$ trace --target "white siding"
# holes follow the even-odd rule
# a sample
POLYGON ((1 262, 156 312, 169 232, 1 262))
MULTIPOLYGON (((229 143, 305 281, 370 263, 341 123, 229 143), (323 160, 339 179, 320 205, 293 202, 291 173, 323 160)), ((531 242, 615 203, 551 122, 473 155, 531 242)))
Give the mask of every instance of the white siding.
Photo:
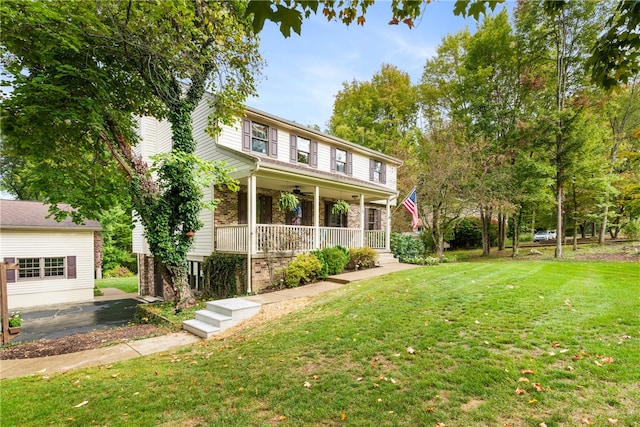
POLYGON ((76 279, 59 278, 46 280, 19 281, 7 284, 8 304, 10 309, 22 308, 45 305, 93 300, 94 276, 94 262, 93 231, 40 231, 18 230, 1 230, 0 259, 8 257, 17 258, 62 257, 76 256, 76 279))

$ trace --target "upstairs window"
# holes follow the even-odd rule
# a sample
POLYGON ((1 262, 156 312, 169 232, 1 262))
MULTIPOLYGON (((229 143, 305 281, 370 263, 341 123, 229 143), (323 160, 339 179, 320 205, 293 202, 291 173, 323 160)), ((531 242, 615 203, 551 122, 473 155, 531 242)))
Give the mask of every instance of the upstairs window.
POLYGON ((318 149, 318 145, 316 141, 290 134, 290 162, 293 163, 305 164, 313 167, 317 167, 318 149))
POLYGON ((269 142, 268 139, 269 127, 258 123, 251 123, 251 147, 252 151, 268 155, 269 142))
POLYGON ((347 155, 346 151, 338 149, 336 149, 336 172, 342 173, 346 173, 346 166, 347 162, 346 155, 347 155))
POLYGON ((344 174, 348 175, 352 175, 352 153, 348 152, 344 150, 331 147, 330 154, 330 162, 331 172, 335 172, 344 174))
POLYGON ((263 124, 244 119, 242 121, 242 151, 257 153, 271 157, 277 158, 278 133, 276 129, 263 124))
POLYGON ((381 183, 383 184, 386 183, 386 165, 380 161, 372 159, 370 161, 370 181, 381 183))
POLYGON ((310 164, 310 154, 311 142, 309 139, 298 137, 297 140, 297 162, 299 163, 310 164))

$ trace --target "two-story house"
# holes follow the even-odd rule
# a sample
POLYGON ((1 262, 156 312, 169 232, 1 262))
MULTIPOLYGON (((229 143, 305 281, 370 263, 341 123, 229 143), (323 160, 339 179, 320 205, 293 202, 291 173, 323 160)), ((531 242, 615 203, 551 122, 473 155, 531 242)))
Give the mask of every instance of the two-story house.
MULTIPOLYGON (((239 181, 241 189, 237 192, 206 189, 204 197, 215 197, 221 201, 215 211, 204 210, 200 215, 205 226, 195 233, 192 250, 189 255, 189 273, 192 286, 197 287, 202 274, 201 262, 213 252, 244 254, 247 258, 247 292, 257 292, 270 284, 266 258, 269 251, 302 252, 330 246, 361 247, 368 246, 381 252, 390 250, 391 208, 397 203, 396 178, 400 160, 252 108, 247 108, 243 117, 232 126, 226 126, 215 140, 205 132, 210 109, 204 100, 192 114, 194 135, 197 145, 196 154, 207 160, 224 161, 233 168, 232 176, 239 181), (282 192, 294 193, 301 202, 295 212, 278 211, 278 201, 282 192), (332 206, 339 199, 351 204, 347 214, 332 214, 332 206)), ((143 116, 139 126, 141 141, 138 152, 147 159, 154 154, 171 150, 170 124, 143 116)), ((140 294, 162 296, 162 282, 153 271, 153 263, 140 229, 134 230, 133 248, 139 257, 140 294)))

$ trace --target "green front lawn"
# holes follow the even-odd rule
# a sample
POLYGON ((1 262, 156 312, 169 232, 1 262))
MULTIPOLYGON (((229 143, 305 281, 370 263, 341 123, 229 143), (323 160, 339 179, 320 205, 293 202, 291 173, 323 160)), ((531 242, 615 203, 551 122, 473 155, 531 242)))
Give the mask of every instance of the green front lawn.
POLYGON ((101 289, 104 288, 116 288, 128 293, 138 293, 138 287, 137 276, 133 276, 131 277, 119 277, 99 279, 95 279, 95 286, 101 289))
POLYGON ((395 426, 535 426, 640 425, 640 267, 639 263, 555 261, 519 262, 490 261, 422 267, 356 283, 321 296, 301 310, 222 340, 211 340, 170 353, 129 360, 112 366, 2 381, 1 419, 5 425, 27 425, 300 426, 304 425, 395 426))

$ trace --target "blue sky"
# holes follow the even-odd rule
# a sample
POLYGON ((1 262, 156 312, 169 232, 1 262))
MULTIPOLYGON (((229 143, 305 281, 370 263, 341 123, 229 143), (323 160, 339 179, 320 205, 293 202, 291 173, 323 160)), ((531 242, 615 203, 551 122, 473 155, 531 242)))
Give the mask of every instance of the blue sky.
MULTIPOLYGON (((274 23, 267 21, 261 35, 260 51, 266 62, 262 78, 257 87, 258 97, 247 99, 247 105, 304 125, 318 125, 324 130, 332 112, 334 99, 343 82, 355 79, 361 81, 370 80, 384 63, 391 64, 410 74, 413 83, 418 82, 427 59, 433 56, 443 37, 447 34, 456 32, 467 27, 473 32, 477 25, 473 18, 462 18, 453 14, 454 1, 434 1, 425 6, 425 11, 412 30, 403 24, 388 25, 391 15, 390 1, 379 1, 367 10, 365 27, 353 25, 348 27, 338 22, 329 22, 320 14, 303 22, 301 35, 294 34, 285 40, 274 23)), ((498 5, 496 12, 505 7, 498 5)))

